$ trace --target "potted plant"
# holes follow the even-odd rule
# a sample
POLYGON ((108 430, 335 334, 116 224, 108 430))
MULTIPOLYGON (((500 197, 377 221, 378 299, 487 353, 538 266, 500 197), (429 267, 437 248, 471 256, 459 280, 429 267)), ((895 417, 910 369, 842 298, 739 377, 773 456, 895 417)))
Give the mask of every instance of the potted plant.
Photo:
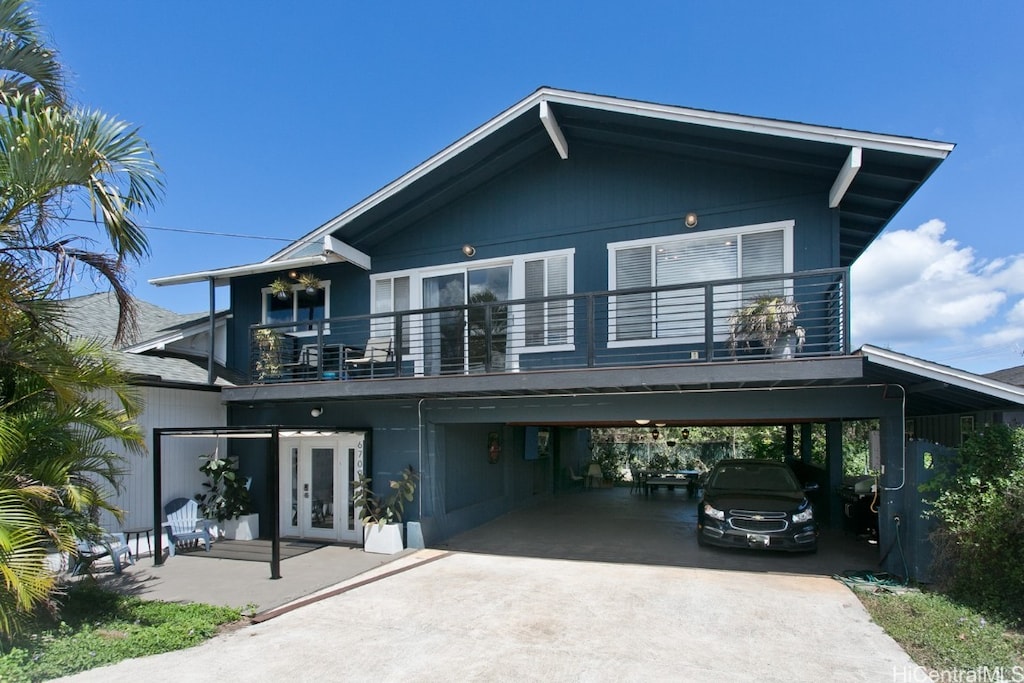
POLYGON ((307 294, 314 295, 321 285, 321 281, 316 275, 307 272, 299 275, 298 280, 299 284, 304 288, 307 294))
POLYGON ((741 348, 751 351, 762 350, 764 354, 776 358, 791 358, 802 350, 805 338, 805 330, 795 323, 800 311, 798 304, 791 298, 778 295, 764 295, 754 299, 734 312, 729 319, 730 331, 729 344, 734 356, 737 348, 741 348))
POLYGON ((199 470, 209 478, 203 485, 208 492, 194 496, 204 517, 218 522, 220 532, 224 537, 235 540, 251 540, 258 537, 258 513, 251 512, 251 498, 249 492, 250 479, 239 474, 235 463, 228 459, 221 459, 216 450, 213 454, 202 456, 204 460, 199 470))
POLYGON ((289 281, 282 277, 277 277, 270 285, 271 293, 279 299, 283 300, 287 300, 291 294, 292 289, 292 285, 289 281))
POLYGON ((254 337, 256 348, 255 369, 255 379, 263 380, 269 377, 276 377, 280 375, 282 370, 281 356, 284 336, 277 330, 264 328, 255 331, 254 337))
POLYGON ((405 502, 413 501, 416 486, 419 476, 410 465, 403 469, 399 479, 390 481, 391 495, 383 496, 372 491, 370 487, 371 479, 363 474, 354 482, 353 495, 353 503, 356 508, 364 529, 364 551, 391 555, 404 549, 401 525, 405 502))

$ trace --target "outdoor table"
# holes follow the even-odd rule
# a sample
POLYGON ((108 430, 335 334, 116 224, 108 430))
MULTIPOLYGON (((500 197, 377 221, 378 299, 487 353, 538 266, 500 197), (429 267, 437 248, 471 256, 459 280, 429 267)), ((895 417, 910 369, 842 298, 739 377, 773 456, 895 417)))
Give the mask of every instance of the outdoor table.
POLYGON ((140 539, 143 534, 147 537, 147 546, 150 550, 148 551, 152 553, 152 546, 151 541, 152 527, 136 527, 123 530, 126 545, 130 545, 131 537, 135 536, 135 558, 140 557, 140 539))

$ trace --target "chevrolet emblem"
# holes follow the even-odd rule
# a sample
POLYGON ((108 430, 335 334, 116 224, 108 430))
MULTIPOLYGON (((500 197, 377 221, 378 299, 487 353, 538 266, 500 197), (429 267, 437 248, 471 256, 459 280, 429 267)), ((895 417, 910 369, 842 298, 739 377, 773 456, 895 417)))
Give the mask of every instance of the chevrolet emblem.
POLYGON ((753 520, 758 521, 762 521, 764 520, 764 516, 762 515, 753 515, 753 520))

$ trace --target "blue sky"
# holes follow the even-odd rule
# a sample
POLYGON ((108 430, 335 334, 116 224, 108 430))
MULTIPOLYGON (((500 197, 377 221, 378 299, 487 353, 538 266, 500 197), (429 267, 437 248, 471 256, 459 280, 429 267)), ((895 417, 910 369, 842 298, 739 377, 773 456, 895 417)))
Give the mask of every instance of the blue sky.
POLYGON ((351 206, 542 85, 691 107, 953 142, 958 147, 854 268, 854 339, 980 373, 1024 363, 1024 250, 1018 225, 1018 193, 1024 191, 1024 3, 902 2, 582 2, 334 2, 75 0, 36 0, 36 12, 68 66, 77 100, 140 126, 167 175, 165 202, 145 217, 154 254, 133 272, 138 297, 181 312, 202 311, 208 305, 205 285, 155 288, 145 283, 153 277, 258 261, 351 206), (194 235, 157 228, 240 234, 248 239, 194 235))

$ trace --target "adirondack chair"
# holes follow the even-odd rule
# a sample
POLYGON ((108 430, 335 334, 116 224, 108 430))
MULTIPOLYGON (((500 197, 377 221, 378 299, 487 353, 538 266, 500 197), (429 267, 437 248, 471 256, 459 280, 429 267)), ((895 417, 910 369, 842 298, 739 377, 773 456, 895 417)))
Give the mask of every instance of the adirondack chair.
POLYGON ((199 512, 199 505, 195 500, 183 498, 177 498, 166 504, 164 509, 167 520, 163 525, 169 541, 168 546, 169 556, 173 557, 179 544, 183 547, 197 546, 200 541, 204 542, 206 551, 210 552, 211 540, 210 521, 202 517, 199 512))
POLYGON ((107 557, 111 558, 115 574, 120 574, 123 569, 123 562, 127 561, 128 565, 134 564, 133 556, 123 533, 106 533, 96 542, 81 539, 77 541, 77 550, 75 556, 75 563, 71 572, 73 576, 89 571, 94 563, 99 559, 107 557))

